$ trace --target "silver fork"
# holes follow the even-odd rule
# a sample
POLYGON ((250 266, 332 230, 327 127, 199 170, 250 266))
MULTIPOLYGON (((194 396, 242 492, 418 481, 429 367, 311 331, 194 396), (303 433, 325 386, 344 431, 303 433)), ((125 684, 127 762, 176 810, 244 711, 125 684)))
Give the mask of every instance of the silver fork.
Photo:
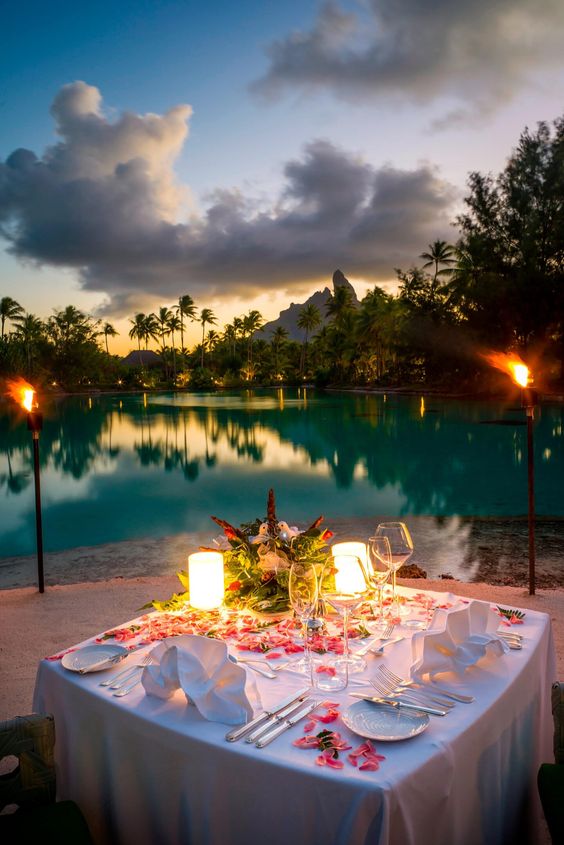
POLYGON ((375 683, 379 682, 379 686, 388 688, 388 694, 395 694, 409 697, 413 701, 417 701, 420 703, 433 703, 447 709, 452 709, 455 705, 453 701, 446 698, 434 695, 421 690, 407 689, 397 684, 383 674, 383 667, 378 667, 379 675, 375 681, 371 679, 370 683, 376 688, 375 683))
POLYGON ((384 683, 379 683, 371 678, 370 683, 379 695, 392 698, 396 698, 400 701, 404 701, 409 704, 424 706, 439 705, 444 708, 447 712, 454 706, 452 703, 447 703, 422 696, 418 696, 401 689, 399 690, 392 685, 384 683))
POLYGON ((372 648, 376 642, 382 642, 391 639, 391 636, 395 627, 394 623, 389 623, 380 636, 372 637, 367 644, 357 651, 356 650, 354 655, 363 656, 369 652, 372 648))
POLYGON ((136 663, 135 666, 131 666, 117 675, 101 683, 100 686, 109 687, 113 690, 119 688, 129 681, 130 677, 133 677, 136 671, 153 662, 152 654, 147 654, 136 663))
POLYGON ((458 702, 465 703, 471 703, 475 700, 473 696, 469 696, 448 690, 443 687, 439 687, 434 684, 430 685, 426 685, 415 681, 411 679, 402 678, 386 667, 380 667, 390 678, 391 682, 401 687, 408 688, 415 687, 415 692, 420 688, 423 690, 428 690, 432 693, 436 692, 458 702))

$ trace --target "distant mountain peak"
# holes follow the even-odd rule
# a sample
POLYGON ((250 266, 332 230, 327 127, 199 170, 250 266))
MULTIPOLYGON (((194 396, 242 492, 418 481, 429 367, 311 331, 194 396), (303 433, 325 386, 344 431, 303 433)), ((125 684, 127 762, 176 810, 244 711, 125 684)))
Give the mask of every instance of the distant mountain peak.
POLYGON ((321 291, 317 291, 313 294, 303 303, 291 303, 289 307, 281 311, 278 318, 264 325, 263 331, 265 339, 269 339, 271 334, 279 327, 285 328, 288 332, 289 338, 293 340, 303 340, 304 331, 296 327, 300 312, 306 305, 313 304, 318 308, 322 319, 322 326, 327 320, 326 304, 329 298, 338 287, 348 287, 351 291, 353 304, 358 306, 359 302, 355 289, 340 269, 335 269, 332 278, 332 290, 327 286, 321 291))

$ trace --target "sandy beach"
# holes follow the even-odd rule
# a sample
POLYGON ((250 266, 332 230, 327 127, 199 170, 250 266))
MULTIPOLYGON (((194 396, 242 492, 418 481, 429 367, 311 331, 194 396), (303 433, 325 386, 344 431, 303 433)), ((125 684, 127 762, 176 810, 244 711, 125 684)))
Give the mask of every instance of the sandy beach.
MULTIPOLYGON (((105 581, 51 586, 41 595, 32 587, 0 591, 0 719, 31 712, 33 691, 37 665, 41 658, 58 652, 96 634, 136 616, 143 604, 154 598, 165 598, 178 589, 178 580, 172 575, 158 577, 116 578, 105 581)), ((550 614, 558 657, 558 678, 564 678, 564 589, 539 589, 533 597, 521 586, 495 586, 485 583, 467 583, 451 580, 418 580, 401 580, 405 586, 442 591, 495 602, 507 607, 537 610, 550 614)))

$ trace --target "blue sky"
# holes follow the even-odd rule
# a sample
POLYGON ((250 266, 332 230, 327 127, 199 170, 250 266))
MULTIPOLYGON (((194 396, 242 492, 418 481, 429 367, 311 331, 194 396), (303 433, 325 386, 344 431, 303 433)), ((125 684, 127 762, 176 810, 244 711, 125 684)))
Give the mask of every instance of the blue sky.
POLYGON ((92 312, 102 310, 126 333, 126 315, 173 301, 180 293, 191 293, 200 307, 212 306, 226 320, 256 304, 267 317, 326 283, 338 265, 363 293, 368 285, 392 283, 395 266, 408 267, 434 237, 456 237, 449 224, 460 207, 469 170, 499 171, 524 127, 562 114, 564 10, 558 0, 470 0, 462 6, 442 0, 349 0, 330 5, 308 0, 217 2, 135 2, 24 2, 4 7, 0 76, 0 221, 6 237, 0 240, 0 295, 12 295, 28 310, 43 316, 71 302, 92 312), (130 156, 142 159, 156 133, 163 143, 147 153, 147 167, 128 174, 116 198, 113 172, 131 165, 130 156), (34 152, 33 169, 6 163, 18 147, 34 152), (58 110, 59 134, 50 108, 62 89, 69 95, 58 110), (193 110, 171 119, 162 116, 183 103, 193 110), (163 118, 156 123, 142 118, 149 113, 163 118), (138 117, 133 129, 123 113, 138 117), (80 79, 86 87, 64 89, 80 79))

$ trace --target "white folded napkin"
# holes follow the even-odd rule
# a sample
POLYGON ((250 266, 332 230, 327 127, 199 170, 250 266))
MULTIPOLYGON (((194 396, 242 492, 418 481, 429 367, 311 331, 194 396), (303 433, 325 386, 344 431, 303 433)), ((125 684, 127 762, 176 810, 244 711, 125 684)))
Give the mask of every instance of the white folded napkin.
POLYGON ((141 680, 147 694, 165 699, 169 698, 181 687, 189 702, 193 702, 204 718, 232 725, 245 723, 252 717, 253 707, 258 708, 262 704, 254 681, 243 667, 230 660, 225 642, 211 638, 192 635, 183 635, 161 641, 151 653, 154 663, 147 665, 144 669, 141 680))
POLYGON ((416 632, 412 639, 413 666, 411 671, 413 679, 428 674, 432 676, 444 672, 456 672, 462 674, 464 670, 473 665, 486 655, 496 657, 503 655, 508 649, 496 634, 499 618, 487 603, 479 601, 473 601, 461 609, 437 611, 433 621, 433 630, 416 632))

